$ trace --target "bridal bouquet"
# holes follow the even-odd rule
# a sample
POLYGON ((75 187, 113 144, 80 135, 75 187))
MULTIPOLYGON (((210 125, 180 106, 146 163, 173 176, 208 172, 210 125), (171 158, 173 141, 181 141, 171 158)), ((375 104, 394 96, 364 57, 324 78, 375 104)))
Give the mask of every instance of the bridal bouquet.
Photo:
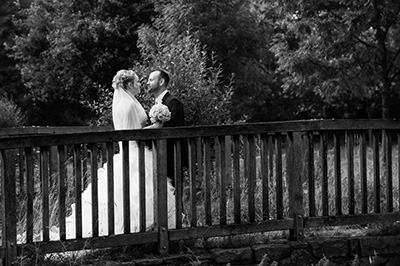
POLYGON ((150 121, 154 124, 155 123, 163 123, 169 121, 171 118, 171 113, 166 105, 165 105, 161 103, 158 103, 153 106, 152 107, 149 112, 150 121))

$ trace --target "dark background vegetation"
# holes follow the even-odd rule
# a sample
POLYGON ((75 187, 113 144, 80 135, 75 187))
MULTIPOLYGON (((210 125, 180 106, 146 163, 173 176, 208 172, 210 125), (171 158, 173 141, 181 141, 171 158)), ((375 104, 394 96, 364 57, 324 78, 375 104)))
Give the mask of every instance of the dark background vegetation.
MULTIPOLYGON (((135 69, 144 82, 152 68, 161 67, 171 72, 172 80, 171 89, 185 102, 188 125, 304 119, 375 118, 398 118, 400 114, 400 2, 396 0, 366 0, 354 1, 332 0, 319 1, 309 0, 228 0, 224 1, 206 0, 65 0, 61 1, 39 0, 2 0, 0 15, 0 127, 28 125, 47 126, 110 124, 111 79, 119 69, 135 69)), ((146 107, 151 104, 144 91, 139 97, 146 107)))

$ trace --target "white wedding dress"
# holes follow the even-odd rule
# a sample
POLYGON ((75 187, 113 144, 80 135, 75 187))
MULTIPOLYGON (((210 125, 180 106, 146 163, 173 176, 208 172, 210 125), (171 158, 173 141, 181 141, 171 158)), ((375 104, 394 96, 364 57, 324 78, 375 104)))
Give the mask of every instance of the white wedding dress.
MULTIPOLYGON (((113 115, 113 121, 115 130, 141 129, 146 124, 147 116, 143 107, 134 96, 132 96, 121 88, 117 88, 114 92, 112 109, 113 115)), ((136 140, 129 143, 130 207, 130 216, 131 232, 138 232, 140 216, 139 209, 139 177, 138 154, 138 146, 136 140)), ((123 199, 122 160, 122 149, 120 142, 120 153, 114 155, 114 206, 115 234, 121 234, 124 232, 123 219, 123 199)), ((107 162, 103 167, 98 170, 98 196, 99 200, 98 204, 99 214, 99 236, 108 235, 108 215, 107 166, 107 162)), ((145 168, 146 228, 150 227, 154 224, 153 169, 153 156, 151 151, 146 146, 145 151, 145 168)), ((82 195, 82 233, 83 237, 90 237, 92 234, 92 222, 91 185, 90 183, 82 195)), ((175 202, 174 189, 168 181, 168 224, 169 228, 175 228, 175 202)), ((72 205, 72 214, 66 220, 66 227, 67 239, 75 238, 75 204, 72 205)))
MULTIPOLYGON (((115 130, 141 129, 145 124, 147 120, 147 116, 143 107, 136 98, 120 88, 116 88, 114 92, 112 109, 113 115, 113 121, 115 130)), ((130 232, 138 232, 140 224, 139 199, 139 185, 138 146, 136 141, 130 141, 129 146, 130 214, 130 232)), ((122 168, 122 149, 120 142, 120 153, 114 155, 114 210, 115 234, 122 234, 124 231, 123 218, 123 191, 122 168)), ((98 200, 99 236, 104 236, 108 235, 108 196, 107 163, 105 163, 102 168, 98 169, 98 200)), ((151 227, 154 223, 153 170, 153 161, 152 152, 146 146, 145 151, 145 184, 146 228, 151 227)), ((82 193, 82 237, 92 237, 92 186, 90 183, 87 188, 82 193)), ((168 180, 167 204, 168 208, 168 228, 175 228, 175 202, 174 189, 168 180)), ((72 214, 66 218, 66 239, 72 239, 76 238, 76 230, 75 221, 76 219, 75 204, 71 204, 72 214)), ((50 240, 59 240, 59 228, 53 225, 50 229, 50 240)), ((42 232, 34 235, 34 241, 42 241, 42 232)), ((17 237, 19 243, 25 242, 25 232, 17 237)))

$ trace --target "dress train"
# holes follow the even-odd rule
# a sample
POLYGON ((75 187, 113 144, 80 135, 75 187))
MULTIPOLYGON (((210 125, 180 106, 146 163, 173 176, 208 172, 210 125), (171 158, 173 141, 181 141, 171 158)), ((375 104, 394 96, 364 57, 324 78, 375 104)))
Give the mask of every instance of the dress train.
MULTIPOLYGON (((130 232, 139 232, 139 227, 140 216, 139 209, 139 181, 138 148, 136 142, 130 142, 129 151, 129 167, 130 181, 129 185, 130 197, 130 232)), ((122 153, 114 154, 114 210, 115 234, 122 234, 124 231, 123 218, 123 191, 122 168, 122 153)), ((98 200, 99 236, 103 236, 108 235, 108 205, 107 164, 106 162, 103 167, 98 169, 98 200)), ((149 149, 145 148, 145 184, 146 228, 150 228, 154 223, 153 167, 153 160, 152 153, 149 149)), ((92 236, 92 213, 91 194, 92 186, 90 183, 82 195, 82 233, 83 237, 88 237, 92 236)), ((175 202, 174 189, 168 181, 168 228, 175 228, 175 202)), ((67 239, 75 237, 76 228, 75 227, 75 204, 71 204, 72 214, 66 220, 67 239)))
MULTIPOLYGON (((129 178, 130 208, 130 233, 138 232, 140 224, 139 199, 139 182, 138 151, 137 142, 131 141, 129 147, 129 178)), ((115 226, 114 230, 116 235, 124 233, 123 214, 123 191, 122 168, 122 153, 114 154, 114 218, 115 226)), ((99 236, 104 236, 108 235, 108 193, 107 162, 98 171, 98 218, 99 236)), ((145 148, 145 191, 146 229, 151 228, 154 223, 153 166, 152 150, 145 148)), ((82 193, 82 237, 92 237, 92 186, 91 182, 82 193)), ((175 201, 174 188, 168 180, 167 183, 168 228, 176 228, 175 213, 175 201)), ((70 216, 66 217, 66 239, 72 239, 76 238, 76 228, 75 224, 76 216, 76 208, 75 203, 71 205, 72 212, 70 216)), ((49 234, 50 240, 59 240, 59 226, 51 226, 49 234)), ((17 243, 23 243, 27 240, 25 232, 17 236, 17 243)), ((42 241, 42 230, 34 236, 34 241, 42 241)))

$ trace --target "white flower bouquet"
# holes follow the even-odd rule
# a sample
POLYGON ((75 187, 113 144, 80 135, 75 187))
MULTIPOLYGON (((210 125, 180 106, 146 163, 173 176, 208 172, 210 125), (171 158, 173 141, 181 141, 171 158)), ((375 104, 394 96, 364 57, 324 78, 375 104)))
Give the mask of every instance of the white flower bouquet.
POLYGON ((152 107, 149 112, 149 115, 151 123, 163 123, 169 121, 171 118, 171 113, 166 105, 165 105, 161 103, 158 103, 153 106, 152 107))

